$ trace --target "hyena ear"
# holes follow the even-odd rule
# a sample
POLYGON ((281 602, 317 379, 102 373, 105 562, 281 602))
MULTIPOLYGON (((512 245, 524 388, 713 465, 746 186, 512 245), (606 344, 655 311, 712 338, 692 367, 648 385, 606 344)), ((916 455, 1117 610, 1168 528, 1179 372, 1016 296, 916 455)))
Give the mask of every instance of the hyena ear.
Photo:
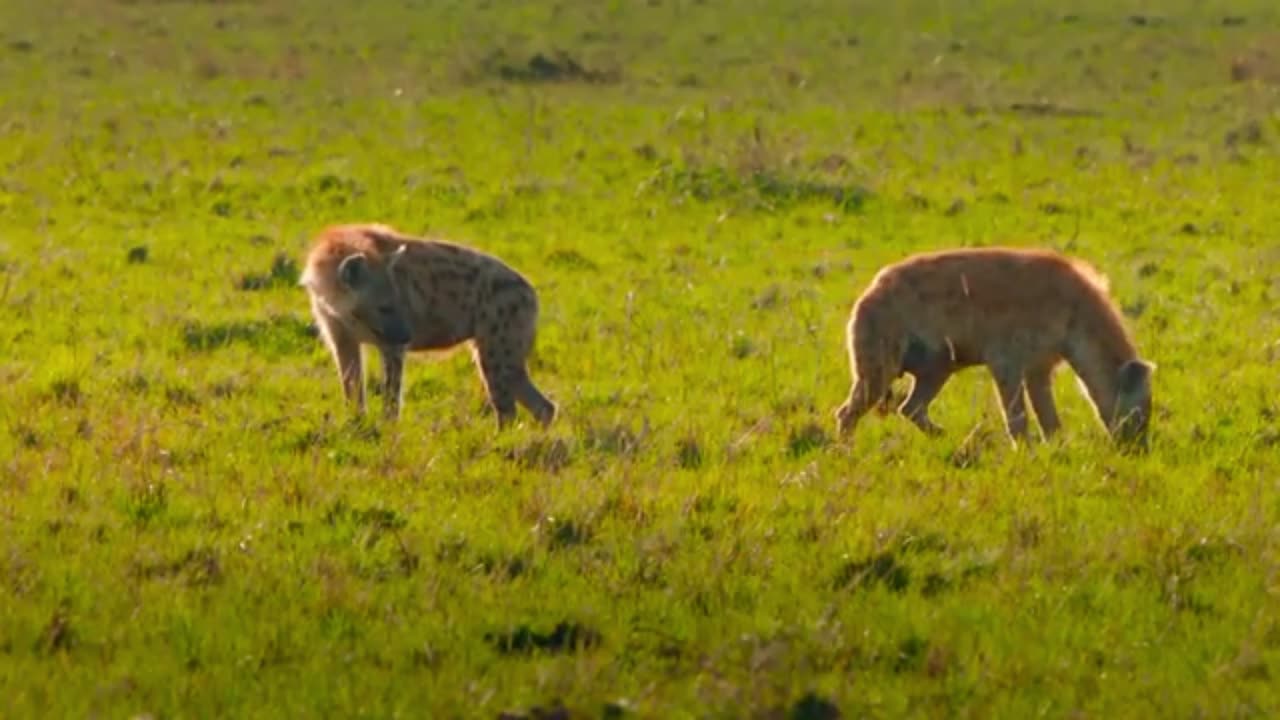
POLYGON ((342 260, 338 267, 338 276, 342 283, 350 288, 356 288, 363 282, 367 274, 367 262, 364 254, 358 253, 349 256, 342 260))
POLYGON ((1136 393, 1145 389, 1149 388, 1151 377, 1156 368, 1156 364, 1139 359, 1135 359, 1127 362, 1120 368, 1118 381, 1121 392, 1129 394, 1136 393))
POLYGON ((407 244, 401 244, 390 254, 387 266, 389 270, 394 268, 396 264, 404 255, 407 248, 407 244))

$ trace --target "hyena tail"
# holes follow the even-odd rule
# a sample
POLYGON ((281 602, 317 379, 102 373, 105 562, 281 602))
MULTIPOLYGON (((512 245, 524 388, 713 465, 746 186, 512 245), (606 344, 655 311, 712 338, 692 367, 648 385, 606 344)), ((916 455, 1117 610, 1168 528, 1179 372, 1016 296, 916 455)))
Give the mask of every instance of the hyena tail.
POLYGON ((873 409, 884 415, 891 410, 892 396, 891 391, 892 381, 900 374, 904 340, 900 333, 894 332, 892 325, 883 323, 879 313, 872 307, 863 306, 856 309, 848 330, 848 346, 853 382, 848 399, 836 410, 837 430, 841 433, 849 433, 861 417, 873 409))

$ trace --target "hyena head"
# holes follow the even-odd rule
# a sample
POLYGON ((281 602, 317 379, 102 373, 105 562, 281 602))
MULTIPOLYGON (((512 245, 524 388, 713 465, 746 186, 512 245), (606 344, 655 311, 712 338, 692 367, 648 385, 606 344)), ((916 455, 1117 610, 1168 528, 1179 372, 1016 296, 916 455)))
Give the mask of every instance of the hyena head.
POLYGON ((1111 426, 1112 436, 1124 444, 1147 448, 1147 436, 1152 410, 1152 376, 1156 365, 1139 359, 1126 361, 1119 369, 1116 384, 1115 408, 1111 426))
POLYGON ((403 307, 392 271, 403 255, 406 246, 402 245, 383 261, 372 260, 362 252, 346 256, 337 267, 337 278, 342 288, 348 295, 345 305, 349 319, 363 326, 380 342, 390 345, 406 345, 411 341, 410 325, 403 307))

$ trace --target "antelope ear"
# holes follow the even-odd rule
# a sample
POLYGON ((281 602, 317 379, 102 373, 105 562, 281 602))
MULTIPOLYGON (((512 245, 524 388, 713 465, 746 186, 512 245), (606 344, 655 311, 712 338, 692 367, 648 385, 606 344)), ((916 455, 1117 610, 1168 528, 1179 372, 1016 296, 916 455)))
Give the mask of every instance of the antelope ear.
POLYGON ((1120 390, 1126 393, 1133 393, 1149 386, 1151 377, 1156 368, 1155 364, 1139 359, 1135 359, 1127 362, 1120 368, 1118 381, 1120 390))
POLYGON ((338 276, 341 282, 348 287, 354 289, 364 282, 367 275, 367 264, 366 257, 360 252, 349 256, 342 260, 338 267, 338 276))
POLYGON ((402 244, 398 246, 396 250, 391 253, 387 264, 388 270, 393 269, 398 261, 404 256, 407 248, 407 244, 402 244))

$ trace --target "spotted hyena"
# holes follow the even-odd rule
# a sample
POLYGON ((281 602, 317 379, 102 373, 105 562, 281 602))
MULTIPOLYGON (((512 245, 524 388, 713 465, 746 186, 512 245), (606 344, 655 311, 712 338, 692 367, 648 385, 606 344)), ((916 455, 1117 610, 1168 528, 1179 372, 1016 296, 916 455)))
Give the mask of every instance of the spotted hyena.
POLYGON ((405 352, 447 350, 465 343, 470 346, 501 428, 513 421, 519 401, 544 425, 551 423, 557 408, 530 380, 525 362, 534 344, 539 307, 536 292, 527 279, 496 257, 468 247, 444 241, 410 237, 382 224, 354 224, 330 227, 319 234, 310 252, 300 282, 308 291, 315 320, 335 360, 345 396, 362 413, 365 405, 361 344, 377 346, 383 362, 384 415, 397 418, 401 404, 405 352))
POLYGON ((847 329, 847 344, 854 381, 849 397, 835 412, 839 432, 849 433, 866 412, 875 406, 883 414, 889 411, 890 383, 904 373, 914 376, 911 392, 898 410, 927 434, 942 432, 929 418, 929 405, 953 373, 969 366, 986 365, 994 379, 1009 434, 1015 441, 1027 437, 1026 393, 1046 438, 1058 430, 1059 421, 1051 390, 1051 373, 1062 360, 1072 368, 1097 415, 1116 440, 1145 446, 1151 411, 1153 364, 1141 359, 1117 309, 1109 297, 1106 279, 1085 262, 1049 251, 986 247, 919 254, 883 268, 854 306, 847 329))

